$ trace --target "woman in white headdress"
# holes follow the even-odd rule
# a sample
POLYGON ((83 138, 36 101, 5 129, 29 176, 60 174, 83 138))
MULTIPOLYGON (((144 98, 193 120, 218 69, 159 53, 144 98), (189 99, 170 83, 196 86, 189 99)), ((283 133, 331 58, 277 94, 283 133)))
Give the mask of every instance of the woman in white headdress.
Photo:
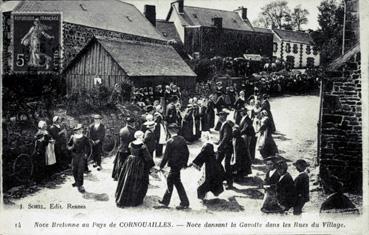
POLYGON ((38 130, 35 136, 36 143, 35 144, 35 150, 34 155, 35 163, 35 177, 36 181, 40 181, 46 175, 51 174, 52 167, 49 167, 56 163, 56 160, 54 146, 55 140, 51 136, 47 130, 47 123, 41 120, 38 124, 38 130))

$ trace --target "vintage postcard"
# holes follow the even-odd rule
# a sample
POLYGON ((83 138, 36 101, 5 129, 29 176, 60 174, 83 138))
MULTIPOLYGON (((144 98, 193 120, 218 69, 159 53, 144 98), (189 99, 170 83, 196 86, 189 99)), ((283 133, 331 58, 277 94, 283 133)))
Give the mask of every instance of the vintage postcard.
POLYGON ((0 235, 59 234, 361 234, 368 234, 368 163, 369 143, 368 132, 369 16, 369 2, 365 0, 62 0, 30 0, 26 1, 2 1, 1 6, 1 108, 2 128, 0 184, 0 235))

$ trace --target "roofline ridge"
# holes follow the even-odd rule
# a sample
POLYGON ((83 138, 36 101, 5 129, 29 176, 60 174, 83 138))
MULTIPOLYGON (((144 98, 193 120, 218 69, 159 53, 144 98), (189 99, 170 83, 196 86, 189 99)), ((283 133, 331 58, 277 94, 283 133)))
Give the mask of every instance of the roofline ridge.
MULTIPOLYGON (((118 38, 112 38, 98 35, 93 37, 97 39, 97 40, 101 39, 102 40, 112 41, 119 42, 133 43, 147 45, 163 46, 167 46, 171 47, 170 45, 158 43, 152 42, 145 42, 138 40, 134 40, 118 38)), ((165 40, 162 42, 166 42, 169 40, 165 40)))
POLYGON ((239 14, 233 10, 227 10, 217 9, 205 7, 191 6, 185 5, 184 8, 187 7, 196 8, 205 9, 217 11, 229 12, 237 14, 239 14))

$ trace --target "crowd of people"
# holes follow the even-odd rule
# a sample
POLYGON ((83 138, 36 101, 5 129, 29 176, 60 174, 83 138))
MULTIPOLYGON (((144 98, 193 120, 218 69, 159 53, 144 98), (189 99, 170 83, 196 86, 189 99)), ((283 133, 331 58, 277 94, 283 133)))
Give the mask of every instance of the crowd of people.
POLYGON ((265 180, 265 196, 261 210, 266 213, 278 213, 285 212, 292 208, 294 214, 300 214, 304 205, 309 199, 309 179, 306 169, 308 165, 304 160, 300 159, 295 163, 297 171, 301 172, 294 181, 287 170, 287 164, 284 158, 278 155, 278 149, 272 135, 276 130, 267 94, 254 95, 247 99, 244 91, 240 92, 231 106, 224 102, 224 94, 220 86, 218 92, 207 98, 191 97, 183 112, 181 108, 181 103, 176 95, 172 95, 164 109, 158 101, 144 107, 146 113, 143 115, 140 128, 134 126, 135 120, 128 118, 127 124, 120 132, 120 147, 115 159, 112 177, 118 182, 116 192, 116 204, 120 207, 136 206, 142 204, 148 189, 150 172, 157 170, 161 172, 167 165, 170 169, 167 178, 167 189, 163 197, 159 202, 163 207, 168 207, 175 186, 181 202, 176 209, 185 209, 189 207, 190 201, 181 180, 181 170, 190 167, 200 170, 204 166, 204 176, 200 179, 197 191, 198 198, 206 202, 206 194, 211 191, 216 197, 224 191, 223 182, 227 183, 225 190, 233 190, 233 181, 239 181, 252 174, 252 164, 256 163, 255 154, 257 150, 267 165, 268 170, 265 180), (199 154, 188 164, 191 144, 201 139, 204 144, 199 154), (215 142, 211 141, 210 132, 219 132, 219 140, 215 142), (154 157, 162 157, 160 164, 155 166, 154 157), (230 110, 234 110, 234 116, 230 117, 230 110), (163 153, 163 144, 165 148, 163 153))
MULTIPOLYGON (((156 170, 160 173, 167 165, 170 169, 167 178, 167 189, 160 203, 166 208, 170 203, 173 188, 176 187, 181 202, 177 209, 186 209, 191 204, 181 180, 181 170, 190 167, 200 170, 203 166, 205 170, 197 191, 199 199, 206 200, 206 194, 211 191, 216 197, 224 191, 223 184, 225 180, 227 190, 232 190, 234 181, 239 181, 252 174, 252 164, 256 163, 255 155, 258 150, 268 169, 264 184, 265 194, 262 211, 266 213, 284 212, 293 207, 295 215, 301 213, 304 203, 309 200, 309 183, 308 176, 305 172, 307 165, 303 159, 296 162, 296 167, 301 173, 295 180, 288 174, 286 160, 278 155, 278 149, 272 135, 276 130, 267 94, 254 93, 248 97, 243 89, 233 97, 227 97, 227 90, 218 82, 216 92, 207 97, 190 97, 186 106, 182 108, 181 95, 179 90, 166 89, 167 96, 151 103, 142 105, 145 112, 139 121, 129 116, 126 120, 126 125, 119 132, 120 143, 114 162, 112 177, 117 183, 116 194, 116 203, 118 207, 128 207, 142 204, 149 187, 149 175, 156 170), (188 162, 191 144, 201 139, 204 144, 200 152, 191 163, 188 162), (220 138, 216 141, 212 141, 211 133, 218 133, 220 138), (154 158, 162 158, 159 165, 155 166, 154 158)), ((72 184, 82 193, 86 192, 83 185, 84 173, 90 173, 88 158, 92 156, 94 167, 101 171, 102 146, 105 136, 105 129, 102 119, 102 115, 93 115, 94 121, 87 129, 86 134, 81 123, 74 126, 74 132, 67 143, 63 143, 62 138, 67 133, 60 125, 60 117, 54 116, 52 125, 48 128, 44 121, 40 121, 36 141, 37 158, 39 162, 36 172, 49 172, 38 166, 48 167, 55 165, 62 168, 66 166, 67 159, 63 156, 66 152, 70 153, 72 170, 75 182, 72 184)))
MULTIPOLYGON (((319 87, 319 74, 314 70, 309 70, 305 73, 284 71, 276 72, 263 72, 257 73, 245 79, 236 79, 231 85, 227 82, 216 79, 213 80, 201 81, 196 84, 195 92, 191 92, 201 97, 208 97, 210 94, 215 93, 219 90, 218 86, 221 86, 225 97, 229 97, 229 104, 233 104, 235 98, 239 92, 243 90, 248 94, 254 93, 256 91, 274 96, 286 94, 301 94, 317 90, 319 87)), ((171 96, 175 95, 180 99, 187 101, 190 97, 190 91, 183 89, 172 83, 165 85, 158 85, 155 87, 151 87, 133 88, 132 101, 143 107, 148 104, 152 104, 156 100, 161 100, 163 97, 167 102, 171 96)))

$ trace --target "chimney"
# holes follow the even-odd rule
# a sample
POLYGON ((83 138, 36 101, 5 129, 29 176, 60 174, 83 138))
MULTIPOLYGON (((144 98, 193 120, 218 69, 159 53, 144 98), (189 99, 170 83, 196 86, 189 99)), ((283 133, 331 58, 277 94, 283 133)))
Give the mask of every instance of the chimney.
POLYGON ((241 8, 242 12, 242 15, 241 16, 243 20, 246 20, 247 18, 247 8, 243 7, 241 8))
POLYGON ((235 10, 234 11, 238 13, 243 20, 246 20, 247 18, 247 8, 246 8, 242 6, 235 10))
POLYGON ((156 25, 156 9, 155 5, 145 5, 144 8, 144 14, 145 16, 151 24, 155 27, 156 25))
POLYGON ((175 2, 176 6, 176 7, 178 11, 178 13, 183 14, 184 12, 184 0, 178 0, 175 2))
POLYGON ((221 29, 222 27, 222 20, 224 20, 220 17, 215 17, 211 20, 213 20, 213 23, 215 27, 221 29))

